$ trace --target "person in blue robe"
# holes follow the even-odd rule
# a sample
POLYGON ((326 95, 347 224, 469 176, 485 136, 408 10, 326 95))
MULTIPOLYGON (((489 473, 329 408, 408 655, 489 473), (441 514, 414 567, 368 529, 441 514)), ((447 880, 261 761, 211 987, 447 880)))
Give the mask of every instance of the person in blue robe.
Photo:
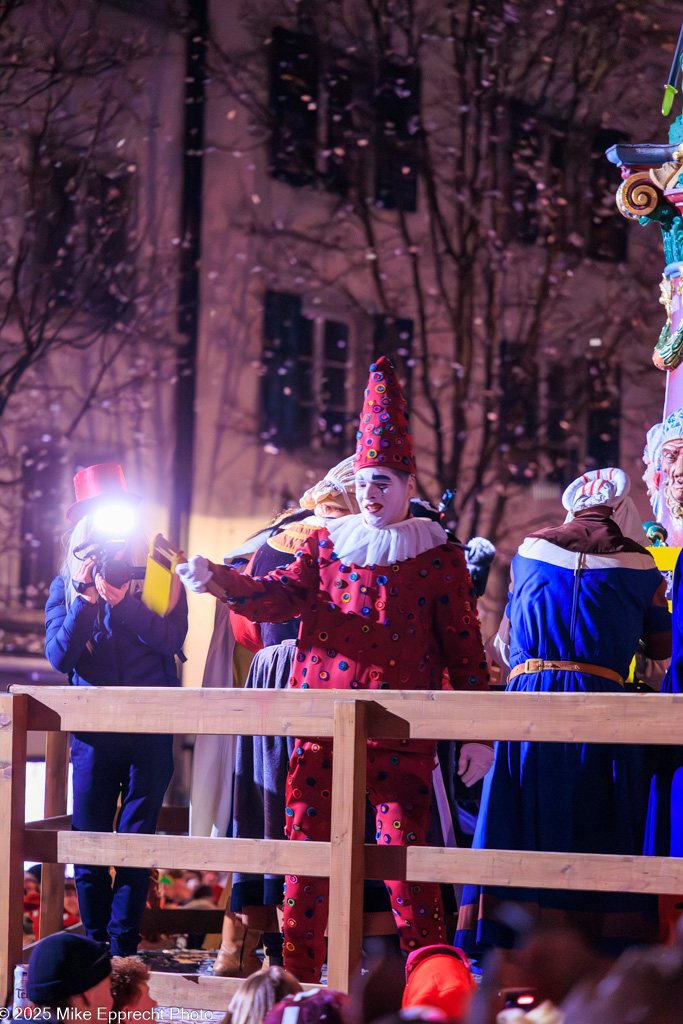
MULTIPOLYGON (((671 641, 671 620, 666 599, 666 585, 649 552, 618 527, 614 508, 624 508, 625 497, 611 482, 598 484, 597 493, 581 494, 565 524, 527 536, 513 559, 509 599, 499 636, 511 669, 507 692, 621 692, 635 649, 642 638, 649 658, 668 658, 671 641)), ((485 780, 480 811, 473 848, 635 855, 643 853, 646 800, 642 750, 637 745, 498 742, 493 766, 485 780)), ((656 897, 643 894, 468 886, 464 890, 455 943, 474 956, 489 946, 510 947, 516 938, 514 922, 573 923, 609 952, 656 934, 656 897)))

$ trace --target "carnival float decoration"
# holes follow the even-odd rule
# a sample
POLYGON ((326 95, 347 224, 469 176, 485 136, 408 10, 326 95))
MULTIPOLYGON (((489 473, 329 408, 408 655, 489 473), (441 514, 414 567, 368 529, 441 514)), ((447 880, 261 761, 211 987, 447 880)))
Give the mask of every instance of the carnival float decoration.
MULTIPOLYGON (((670 125, 668 144, 616 144, 607 151, 608 160, 620 167, 623 180, 615 197, 621 215, 642 225, 658 223, 662 231, 665 265, 660 286, 660 300, 666 312, 666 319, 653 352, 653 364, 667 374, 662 422, 652 427, 648 433, 643 459, 646 467, 644 477, 656 522, 661 525, 668 544, 677 548, 683 545, 683 122, 683 114, 670 125)), ((683 31, 682 27, 665 91, 662 114, 669 113, 678 88, 683 56, 683 31)))

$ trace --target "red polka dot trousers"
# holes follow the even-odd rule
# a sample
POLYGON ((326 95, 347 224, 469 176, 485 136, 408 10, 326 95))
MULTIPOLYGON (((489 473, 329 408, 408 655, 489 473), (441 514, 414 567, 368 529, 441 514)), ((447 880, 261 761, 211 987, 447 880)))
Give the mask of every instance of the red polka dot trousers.
MULTIPOLYGON (((435 743, 400 741, 398 746, 370 740, 368 744, 367 786, 369 799, 375 809, 378 844, 404 846, 425 845, 431 796, 435 743)), ((288 768, 285 835, 291 840, 329 841, 333 753, 330 741, 298 740, 288 768)), ((318 982, 326 954, 325 933, 328 916, 329 880, 288 875, 286 879, 284 910, 284 966, 302 982, 318 982)), ((406 953, 419 946, 446 942, 440 889, 438 885, 385 880, 402 948, 406 953)))

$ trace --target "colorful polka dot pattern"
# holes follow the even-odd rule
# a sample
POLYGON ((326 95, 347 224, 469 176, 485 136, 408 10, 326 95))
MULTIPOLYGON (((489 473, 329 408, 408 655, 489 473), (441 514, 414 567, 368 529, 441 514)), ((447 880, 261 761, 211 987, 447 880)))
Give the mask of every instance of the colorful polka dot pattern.
POLYGON ((441 544, 409 560, 385 566, 347 564, 335 556, 331 540, 324 529, 309 537, 301 553, 291 564, 259 579, 235 574, 234 589, 250 598, 239 609, 254 621, 283 621, 295 615, 302 615, 297 652, 288 686, 295 688, 442 690, 446 669, 453 689, 487 689, 488 673, 481 640, 476 601, 461 549, 452 543, 441 544))
MULTIPOLYGON (((375 808, 378 843, 401 846, 425 845, 428 822, 435 743, 403 743, 398 748, 388 746, 380 741, 368 741, 368 797, 375 808)), ((285 833, 290 840, 329 841, 333 751, 329 741, 297 740, 287 779, 287 814, 285 833)), ((285 882, 284 964, 300 981, 318 982, 327 948, 324 937, 328 914, 329 880, 288 875, 285 882)), ((419 946, 446 942, 440 889, 438 885, 385 880, 402 949, 407 952, 419 946)))
POLYGON ((358 429, 354 470, 381 465, 415 475, 416 471, 412 438, 406 416, 407 407, 393 365, 389 359, 382 355, 371 367, 358 429))

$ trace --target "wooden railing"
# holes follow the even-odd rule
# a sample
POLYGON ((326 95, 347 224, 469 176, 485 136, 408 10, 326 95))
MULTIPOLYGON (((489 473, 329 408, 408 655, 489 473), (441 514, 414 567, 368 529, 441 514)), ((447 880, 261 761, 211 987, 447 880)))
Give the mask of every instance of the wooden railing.
MULTIPOLYGON (((434 848, 403 848, 365 845, 366 737, 389 738, 683 744, 683 695, 597 694, 538 694, 360 691, 299 691, 15 686, 11 695, 0 697, 0 995, 9 989, 14 965, 22 960, 23 860, 43 862, 44 904, 41 919, 41 936, 61 927, 61 899, 49 901, 63 881, 63 865, 69 863, 302 874, 330 878, 328 985, 344 991, 361 958, 363 885, 364 878, 652 893, 683 894, 683 858, 652 857, 434 848), (70 831, 63 772, 67 732, 95 732, 271 735, 334 738, 331 839, 329 843, 200 838, 174 835, 127 835, 70 831), (46 820, 24 825, 26 735, 29 730, 47 731, 46 820)), ((235 983, 230 979, 153 975, 152 991, 160 1004, 200 1009, 224 1009, 235 983)))

